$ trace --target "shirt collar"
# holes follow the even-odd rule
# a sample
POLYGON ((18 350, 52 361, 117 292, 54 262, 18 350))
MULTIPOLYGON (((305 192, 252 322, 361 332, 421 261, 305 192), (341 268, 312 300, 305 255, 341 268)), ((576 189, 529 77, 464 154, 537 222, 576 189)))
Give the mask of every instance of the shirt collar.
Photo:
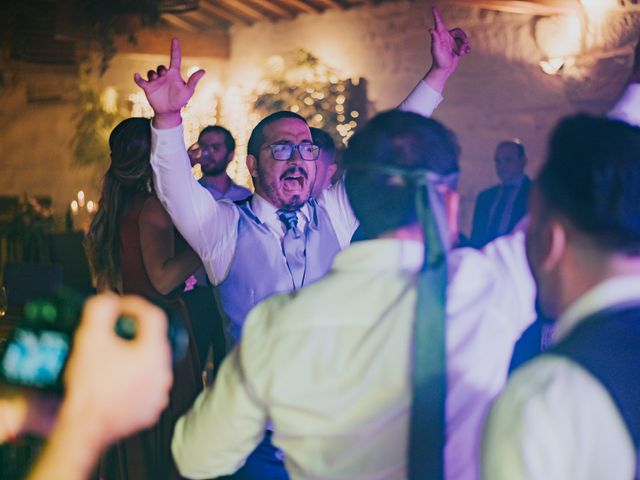
MULTIPOLYGON (((255 216, 259 219, 261 223, 265 223, 269 225, 281 225, 281 222, 278 216, 278 209, 265 199, 255 192, 254 193, 251 199, 251 208, 255 216)), ((298 218, 302 217, 302 218, 306 223, 310 217, 308 202, 307 201, 298 211, 298 218)))
POLYGON ((416 241, 392 239, 377 239, 373 240, 357 242, 337 254, 332 265, 335 270, 348 271, 377 271, 381 270, 402 271, 413 273, 418 272, 422 266, 424 255, 424 247, 423 243, 416 241))
POLYGON ((592 314, 610 307, 626 303, 633 300, 638 301, 640 293, 640 275, 627 275, 609 278, 600 283, 589 290, 572 303, 562 314, 556 324, 554 335, 554 342, 559 342, 568 336, 578 324, 592 314))

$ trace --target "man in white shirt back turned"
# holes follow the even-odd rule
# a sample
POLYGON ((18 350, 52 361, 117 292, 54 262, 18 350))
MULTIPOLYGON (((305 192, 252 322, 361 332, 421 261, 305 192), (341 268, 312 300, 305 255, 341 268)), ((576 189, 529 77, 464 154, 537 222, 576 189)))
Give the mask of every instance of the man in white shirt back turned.
MULTIPOLYGON (((272 423, 274 444, 283 450, 291 478, 338 479, 407 479, 407 447, 411 393, 410 361, 417 292, 415 278, 423 263, 423 236, 416 217, 415 190, 400 177, 365 169, 380 166, 427 169, 438 178, 435 185, 446 211, 457 208, 455 185, 458 149, 454 135, 437 122, 412 113, 394 111, 379 115, 353 137, 345 154, 345 186, 350 202, 366 233, 375 240, 359 242, 338 253, 328 276, 299 292, 271 297, 249 313, 241 341, 223 363, 214 387, 200 395, 191 411, 179 420, 175 430, 172 449, 181 473, 192 478, 208 478, 234 471, 260 440, 265 424, 272 423)), ((460 249, 450 253, 447 316, 447 444, 444 455, 448 479, 470 480, 477 477, 476 461, 479 429, 490 403, 504 384, 514 342, 533 319, 533 283, 527 273, 522 232, 495 241, 483 251, 460 249)))

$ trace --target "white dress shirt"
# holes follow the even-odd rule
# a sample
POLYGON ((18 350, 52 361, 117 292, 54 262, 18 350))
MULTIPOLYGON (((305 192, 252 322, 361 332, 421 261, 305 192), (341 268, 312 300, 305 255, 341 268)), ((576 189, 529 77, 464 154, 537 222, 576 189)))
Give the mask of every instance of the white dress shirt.
MULTIPOLYGON (((415 242, 386 239, 356 243, 337 255, 331 272, 325 278, 299 292, 272 297, 257 306, 248 316, 241 342, 223 362, 214 386, 200 395, 191 411, 179 420, 174 433, 172 449, 181 474, 191 478, 208 478, 230 473, 240 466, 262 437, 266 422, 273 422, 273 443, 285 452, 287 469, 292 479, 407 479, 407 444, 411 394, 410 356, 416 297, 415 275, 422 263, 423 245, 415 242)), ((448 479, 472 480, 477 478, 479 432, 490 403, 504 385, 514 343, 535 317, 533 308, 534 288, 525 259, 522 231, 495 241, 483 250, 459 249, 450 254, 447 314, 448 381, 446 466, 448 479)))
MULTIPOLYGON (((496 402, 487 421, 483 449, 483 475, 488 480, 602 480, 633 480, 636 467, 636 455, 630 435, 617 407, 601 383, 579 365, 563 356, 546 355, 529 363, 515 373, 503 393, 496 402)), ((597 311, 633 300, 640 301, 640 276, 614 277, 598 285, 574 302, 559 319, 555 331, 555 341, 561 341, 583 320, 597 311)))

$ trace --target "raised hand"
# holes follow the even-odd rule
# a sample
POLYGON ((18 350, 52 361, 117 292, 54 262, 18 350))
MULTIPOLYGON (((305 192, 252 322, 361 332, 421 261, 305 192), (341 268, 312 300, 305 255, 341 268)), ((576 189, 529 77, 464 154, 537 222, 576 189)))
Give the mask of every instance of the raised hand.
POLYGON ((155 114, 154 125, 159 128, 167 128, 178 125, 181 121, 180 112, 181 108, 185 106, 193 95, 196 85, 205 73, 204 70, 198 70, 191 75, 185 83, 180 72, 181 62, 181 54, 180 45, 178 39, 173 39, 171 45, 170 64, 168 69, 163 65, 158 66, 157 70, 149 70, 146 81, 138 72, 134 76, 134 81, 144 92, 155 114))
POLYGON ((470 48, 467 36, 464 31, 459 28, 455 28, 451 30, 447 30, 438 9, 433 6, 434 27, 429 29, 432 41, 431 47, 432 65, 430 69, 424 77, 424 81, 437 91, 441 93, 449 77, 457 68, 460 58, 470 52, 470 48))
POLYGON ((459 28, 455 28, 447 31, 438 8, 433 7, 434 28, 429 29, 432 40, 431 51, 434 68, 438 68, 451 73, 456 69, 460 58, 470 52, 470 48, 467 36, 463 30, 459 28))

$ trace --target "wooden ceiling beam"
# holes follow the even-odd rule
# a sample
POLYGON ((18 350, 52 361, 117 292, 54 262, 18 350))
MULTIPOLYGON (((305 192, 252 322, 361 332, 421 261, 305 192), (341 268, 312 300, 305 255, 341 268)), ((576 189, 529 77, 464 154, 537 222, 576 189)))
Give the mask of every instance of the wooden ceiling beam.
POLYGON ((260 11, 252 7, 241 1, 237 0, 218 0, 218 3, 225 6, 233 11, 252 19, 254 21, 268 21, 273 19, 260 11))
POLYGON ((321 10, 314 6, 308 3, 301 0, 281 0, 282 3, 295 9, 302 11, 306 13, 320 13, 321 10))
POLYGON ((228 59, 230 54, 230 40, 228 32, 208 32, 204 36, 200 32, 194 33, 183 31, 178 33, 168 28, 144 28, 136 32, 136 45, 132 44, 126 34, 116 35, 114 41, 118 54, 144 54, 167 55, 171 39, 177 36, 180 40, 182 51, 185 56, 197 56, 228 59))
POLYGON ((234 14, 225 9, 213 4, 208 0, 199 0, 199 7, 202 11, 221 18, 227 21, 232 24, 247 25, 251 24, 252 21, 240 16, 234 14))
POLYGON ((199 31, 205 32, 216 31, 223 31, 227 29, 230 23, 218 16, 210 15, 199 9, 196 11, 192 11, 178 14, 179 17, 199 28, 199 31))
POLYGON ((292 12, 282 7, 275 3, 271 0, 251 0, 246 3, 251 3, 271 12, 281 18, 289 18, 293 17, 292 12))
POLYGON ((198 27, 193 24, 174 14, 164 14, 160 17, 174 27, 184 30, 191 33, 195 33, 199 31, 198 27))
POLYGON ((463 4, 477 8, 505 12, 509 13, 524 14, 535 16, 547 16, 580 12, 581 8, 580 4, 578 0, 539 0, 535 1, 517 0, 452 0, 454 3, 463 4))
POLYGON ((347 8, 347 5, 346 5, 342 2, 335 0, 317 0, 318 3, 320 3, 329 8, 334 8, 343 10, 347 8))

